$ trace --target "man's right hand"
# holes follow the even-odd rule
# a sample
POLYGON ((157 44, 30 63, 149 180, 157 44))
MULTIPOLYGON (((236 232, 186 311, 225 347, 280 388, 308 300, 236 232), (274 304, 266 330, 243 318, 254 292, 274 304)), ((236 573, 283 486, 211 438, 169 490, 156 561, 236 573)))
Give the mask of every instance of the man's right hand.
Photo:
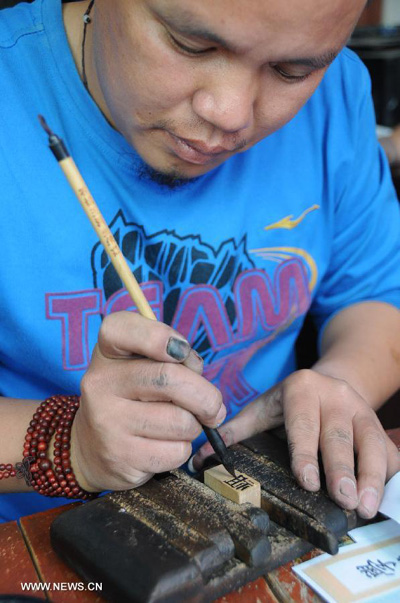
POLYGON ((72 426, 71 455, 73 468, 78 481, 84 489, 91 491, 130 489, 145 483, 153 474, 173 469, 183 464, 191 456, 191 443, 202 431, 201 423, 214 428, 225 419, 226 411, 220 391, 200 375, 204 366, 201 359, 182 336, 165 324, 147 319, 133 312, 120 312, 107 316, 103 322, 90 366, 81 383, 81 404, 72 426))

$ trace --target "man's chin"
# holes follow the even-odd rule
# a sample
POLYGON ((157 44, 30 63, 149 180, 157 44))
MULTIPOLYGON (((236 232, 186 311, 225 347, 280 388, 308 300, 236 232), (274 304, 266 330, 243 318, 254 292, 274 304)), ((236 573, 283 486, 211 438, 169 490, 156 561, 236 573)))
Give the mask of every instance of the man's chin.
POLYGON ((179 160, 175 161, 170 165, 162 165, 161 167, 150 165, 142 156, 143 164, 139 170, 139 176, 144 179, 150 180, 160 185, 173 189, 187 185, 195 181, 200 177, 209 172, 222 162, 214 163, 207 165, 199 165, 187 163, 179 160))
POLYGON ((194 181, 199 175, 192 176, 181 172, 182 171, 176 169, 162 170, 157 169, 147 164, 143 164, 139 170, 139 177, 144 180, 148 180, 157 184, 160 186, 168 188, 172 190, 186 186, 194 181))

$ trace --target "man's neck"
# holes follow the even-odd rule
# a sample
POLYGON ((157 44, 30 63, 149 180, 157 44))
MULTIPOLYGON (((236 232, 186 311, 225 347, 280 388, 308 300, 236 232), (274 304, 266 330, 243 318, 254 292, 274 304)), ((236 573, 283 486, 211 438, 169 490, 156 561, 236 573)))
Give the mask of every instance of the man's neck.
MULTIPOLYGON (((89 0, 79 2, 63 3, 63 17, 67 38, 79 76, 83 81, 82 59, 83 51, 85 54, 85 69, 87 81, 87 87, 90 94, 111 125, 113 125, 98 80, 93 58, 92 46, 93 42, 93 23, 87 24, 85 46, 83 50, 83 40, 84 24, 83 17, 89 5, 89 0)), ((90 16, 93 17, 97 6, 95 4, 90 16)))
MULTIPOLYGON (((89 5, 89 0, 86 0, 81 2, 72 2, 63 4, 62 8, 64 25, 68 41, 75 64, 81 78, 82 80, 82 53, 83 31, 84 25, 83 16, 89 5)), ((89 44, 87 38, 86 43, 86 52, 87 54, 89 44)))

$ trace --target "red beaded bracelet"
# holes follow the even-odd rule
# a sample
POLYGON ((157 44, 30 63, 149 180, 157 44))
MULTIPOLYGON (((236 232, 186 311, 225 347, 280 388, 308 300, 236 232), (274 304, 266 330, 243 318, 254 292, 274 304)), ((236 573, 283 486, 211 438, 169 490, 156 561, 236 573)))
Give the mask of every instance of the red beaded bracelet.
POLYGON ((9 477, 13 477, 16 475, 16 471, 15 467, 11 464, 0 464, 0 480, 4 478, 5 479, 9 477))
POLYGON ((70 463, 70 443, 72 422, 79 407, 80 401, 78 396, 66 396, 56 395, 42 402, 36 410, 29 425, 25 439, 23 454, 24 459, 23 463, 19 463, 14 467, 10 464, 0 466, 0 479, 15 476, 18 472, 18 465, 30 464, 28 471, 30 483, 37 492, 45 496, 75 498, 86 500, 95 498, 98 494, 86 492, 77 482, 70 463), (47 457, 47 452, 51 439, 55 433, 54 452, 54 469, 53 462, 47 457))

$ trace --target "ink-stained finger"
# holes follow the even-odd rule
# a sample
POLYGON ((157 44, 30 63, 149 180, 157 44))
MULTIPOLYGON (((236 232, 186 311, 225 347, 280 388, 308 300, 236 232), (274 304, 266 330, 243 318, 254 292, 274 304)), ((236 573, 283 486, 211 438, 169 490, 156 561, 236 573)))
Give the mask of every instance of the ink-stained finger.
POLYGON ((134 437, 129 439, 129 445, 126 450, 124 455, 126 462, 137 470, 150 473, 160 473, 171 470, 180 466, 188 460, 192 451, 191 443, 185 441, 155 440, 139 437, 134 437))
POLYGON ((81 381, 81 391, 85 398, 97 404, 96 400, 104 398, 108 390, 110 396, 134 401, 153 402, 171 402, 195 415, 200 423, 214 428, 225 419, 226 411, 221 394, 215 386, 198 374, 179 364, 155 362, 147 359, 138 359, 130 360, 126 359, 103 363, 101 367, 92 366, 81 381))
POLYGON ((154 439, 172 440, 179 441, 181 440, 190 442, 199 436, 202 431, 202 426, 192 413, 171 403, 161 402, 132 402, 128 408, 129 412, 125 418, 129 432, 134 435, 154 439))
POLYGON ((134 436, 116 439, 111 438, 105 448, 101 472, 95 476, 97 489, 114 489, 118 490, 136 487, 144 483, 155 473, 160 473, 174 469, 185 463, 190 456, 192 450, 191 443, 184 441, 158 440, 134 436), (116 459, 115 450, 119 447, 120 453, 116 459))
POLYGON ((97 349, 97 353, 102 357, 111 359, 125 357, 142 356, 163 362, 183 362, 188 359, 196 372, 201 372, 202 366, 202 359, 195 353, 189 358, 191 347, 187 340, 173 329, 163 323, 143 317, 136 313, 124 311, 111 314, 104 319, 100 330, 97 349))
POLYGON ((360 516, 369 519, 376 515, 383 493, 387 472, 387 449, 388 439, 374 413, 372 412, 362 416, 356 414, 354 418, 354 424, 355 444, 358 455, 357 459, 358 471, 358 491, 359 503, 357 507, 357 511, 360 516))

